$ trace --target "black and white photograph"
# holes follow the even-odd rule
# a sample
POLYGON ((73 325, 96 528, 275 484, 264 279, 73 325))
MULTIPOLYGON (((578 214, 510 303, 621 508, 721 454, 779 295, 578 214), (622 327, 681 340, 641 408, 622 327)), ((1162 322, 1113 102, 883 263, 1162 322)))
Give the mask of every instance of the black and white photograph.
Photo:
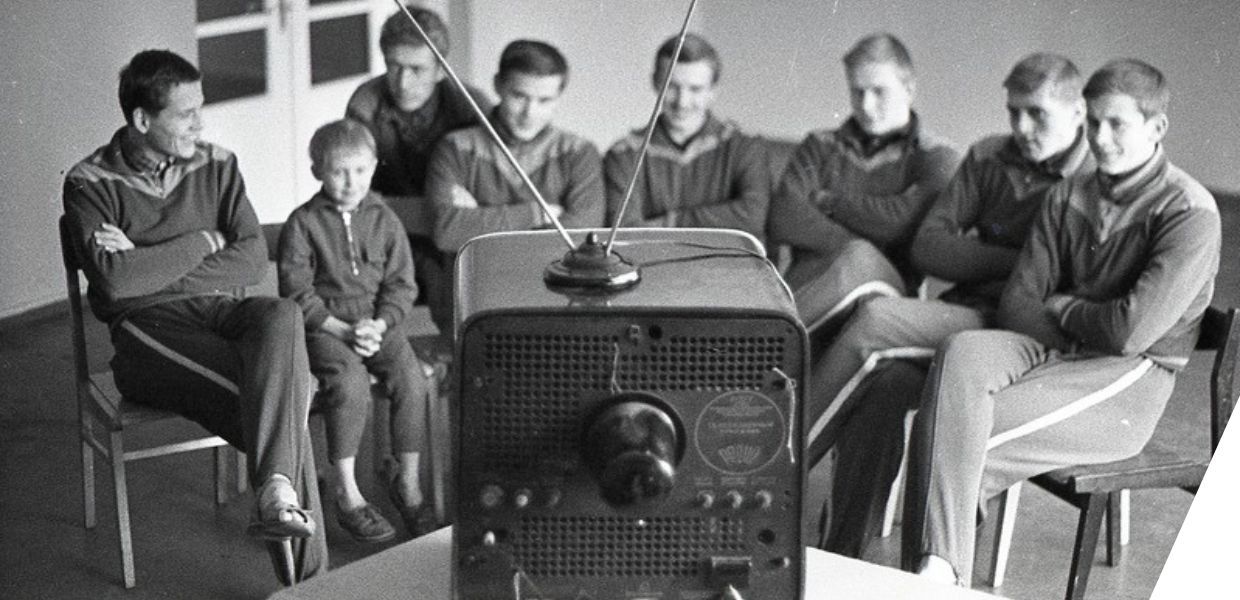
POLYGON ((538 600, 1221 599, 1235 596, 1228 540, 1240 535, 1240 435, 1227 426, 1240 394, 1240 3, 1221 0, 10 0, 0 15, 0 507, 0 599, 538 600))

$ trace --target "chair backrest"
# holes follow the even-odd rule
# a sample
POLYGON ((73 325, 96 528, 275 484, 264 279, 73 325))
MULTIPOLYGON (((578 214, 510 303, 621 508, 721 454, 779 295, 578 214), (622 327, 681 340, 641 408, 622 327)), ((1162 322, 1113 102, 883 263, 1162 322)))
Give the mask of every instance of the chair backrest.
POLYGON ((62 257, 65 271, 67 297, 70 309, 72 321, 71 333, 75 374, 80 395, 84 390, 81 384, 89 379, 89 364, 86 349, 84 317, 81 288, 79 279, 80 263, 76 253, 66 215, 62 215, 59 220, 59 233, 62 257))
POLYGON ((1221 309, 1210 306, 1203 316, 1197 344, 1197 350, 1210 350, 1216 352, 1215 360, 1211 375, 1211 453, 1216 449, 1237 402, 1237 384, 1240 378, 1240 309, 1235 308, 1221 309))

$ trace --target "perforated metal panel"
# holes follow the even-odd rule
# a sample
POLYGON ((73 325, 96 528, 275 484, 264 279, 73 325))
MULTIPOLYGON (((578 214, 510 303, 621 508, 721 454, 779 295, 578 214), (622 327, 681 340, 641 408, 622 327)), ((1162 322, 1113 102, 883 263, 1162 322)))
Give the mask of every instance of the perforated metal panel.
POLYGON ((488 334, 484 337, 483 370, 476 376, 497 383, 500 389, 481 398, 478 408, 483 427, 486 462, 500 468, 518 468, 546 457, 575 456, 582 408, 577 399, 583 392, 614 390, 645 391, 714 391, 760 389, 773 369, 785 368, 785 338, 770 336, 705 336, 675 335, 634 345, 614 335, 513 334, 488 334))
POLYGON ((668 518, 632 519, 582 516, 570 517, 523 518, 512 540, 513 556, 529 575, 536 577, 696 577, 702 567, 701 556, 736 553, 745 551, 743 520, 727 518, 668 518))

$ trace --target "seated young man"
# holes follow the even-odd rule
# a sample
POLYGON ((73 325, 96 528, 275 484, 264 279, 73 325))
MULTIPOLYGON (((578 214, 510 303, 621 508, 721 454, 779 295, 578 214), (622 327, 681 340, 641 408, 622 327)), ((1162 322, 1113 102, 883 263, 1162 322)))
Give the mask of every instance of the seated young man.
MULTIPOLYGON (((503 50, 494 83, 500 101, 490 117, 498 133, 563 225, 571 229, 602 226, 603 204, 599 153, 592 143, 577 135, 555 127, 552 122, 568 79, 568 63, 555 47, 540 41, 516 40, 503 50)), ((471 238, 487 233, 552 227, 551 220, 482 125, 449 134, 435 149, 428 172, 427 190, 436 205, 435 240, 441 250, 452 256, 471 238)))
MULTIPOLYGON (((426 191, 426 180, 429 161, 434 147, 448 132, 478 124, 479 120, 466 99, 446 77, 446 73, 404 12, 398 11, 389 17, 382 26, 378 42, 387 70, 357 88, 348 102, 345 116, 360 121, 370 129, 376 141, 379 161, 371 187, 382 196, 397 214, 409 236, 420 295, 417 303, 427 305, 436 324, 444 332, 451 322, 452 268, 451 259, 440 252, 433 241, 434 206, 426 191)), ((448 55, 450 43, 447 27, 435 11, 410 5, 409 12, 442 54, 448 55)), ((469 95, 486 111, 491 105, 484 93, 472 87, 467 87, 469 95)))
POLYGON ((970 148, 963 162, 921 224, 911 252, 914 265, 923 272, 954 284, 936 300, 877 297, 858 307, 829 348, 813 364, 807 413, 811 427, 808 438, 812 462, 833 446, 837 451, 824 549, 859 558, 880 527, 888 491, 899 469, 904 447, 904 422, 907 411, 917 408, 929 358, 946 337, 955 332, 991 326, 999 298, 1036 214, 1054 185, 1079 173, 1091 173, 1096 169, 1083 132, 1085 106, 1081 93, 1083 78, 1071 60, 1055 54, 1037 53, 1021 59, 1003 81, 1011 133, 984 137, 970 148))
POLYGON ((861 300, 876 295, 900 296, 913 292, 922 278, 907 260, 907 251, 920 220, 949 179, 958 162, 958 152, 922 128, 912 107, 915 89, 913 65, 906 47, 891 34, 874 34, 859 41, 843 58, 852 108, 851 117, 837 129, 812 130, 795 151, 772 198, 767 228, 770 243, 790 245, 794 254, 786 278, 795 293, 798 309, 810 332, 822 327, 826 338, 861 300))
MULTIPOLYGON (((295 576, 300 581, 328 568, 326 537, 317 531, 313 514, 319 504, 307 419, 311 389, 301 311, 290 299, 243 296, 244 287, 260 283, 268 268, 266 246, 233 153, 201 140, 203 96, 200 71, 179 55, 160 49, 137 53, 121 73, 118 93, 125 122, 108 143, 74 166, 65 177, 63 202, 73 247, 88 281, 88 297, 94 315, 109 325, 115 354, 111 362, 116 385, 126 400, 182 414, 245 452, 257 503, 249 532, 268 541, 294 538, 295 576)), ((280 544, 268 545, 274 561, 281 560, 280 544)))
POLYGON ((1199 183, 1169 162, 1160 143, 1167 129, 1168 88, 1161 72, 1137 59, 1108 62, 1090 77, 1083 91, 1087 104, 1087 136, 1098 165, 1097 172, 1078 175, 1051 190, 1002 295, 997 321, 1008 330, 975 330, 952 335, 938 352, 914 427, 903 533, 904 568, 965 586, 971 584, 976 524, 987 500, 1026 478, 1065 466, 1121 460, 1139 453, 1154 432, 1180 371, 1188 362, 1203 312, 1211 300, 1221 241, 1219 214, 1213 198, 1199 183))
POLYGON ((425 431, 427 384, 423 369, 406 336, 406 323, 416 295, 413 264, 406 234, 395 213, 369 188, 376 161, 374 138, 358 121, 344 119, 321 126, 310 139, 310 152, 314 176, 322 182, 322 189, 291 214, 281 230, 278 257, 280 295, 296 300, 303 310, 311 371, 321 383, 316 399, 324 408, 332 491, 338 524, 357 541, 371 543, 392 539, 396 532, 384 516, 362 495, 355 474, 356 457, 370 411, 371 394, 370 373, 377 377, 390 400, 392 450, 396 459, 385 483, 408 531, 415 537, 436 528, 432 509, 423 501, 419 473, 421 433, 425 431))
MULTIPOLYGON (((763 239, 769 199, 769 178, 763 144, 758 138, 743 133, 735 123, 717 118, 712 111, 722 63, 717 51, 702 37, 688 33, 676 64, 671 64, 677 40, 675 36, 662 43, 656 53, 651 81, 657 94, 670 72, 671 78, 663 106, 621 224, 626 226, 731 228, 741 230, 763 239)), ((604 157, 607 201, 608 225, 616 221, 635 170, 646 131, 638 128, 614 144, 604 157)))

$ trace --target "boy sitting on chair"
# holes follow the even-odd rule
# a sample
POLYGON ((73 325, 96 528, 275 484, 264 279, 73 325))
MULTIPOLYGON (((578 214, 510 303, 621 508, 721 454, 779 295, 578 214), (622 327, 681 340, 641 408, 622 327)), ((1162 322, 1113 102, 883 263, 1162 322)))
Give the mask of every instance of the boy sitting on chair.
POLYGON ((1211 299, 1221 243, 1220 218, 1214 199, 1204 187, 1169 162, 1160 143, 1167 129, 1168 90, 1163 75, 1151 65, 1131 59, 1110 62, 1092 75, 1085 86, 1087 137, 1097 162, 1098 171, 1076 175, 1050 191, 1001 297, 997 320, 1006 330, 974 330, 953 335, 938 351, 914 426, 903 532, 903 567, 964 586, 971 584, 976 524, 986 501, 1024 479, 1065 466, 1109 462, 1137 455, 1150 439, 1195 342, 1202 316, 1211 299))
POLYGON ((355 476, 355 460, 368 414, 371 372, 378 378, 391 402, 391 435, 396 464, 390 473, 389 492, 410 533, 415 537, 431 530, 435 524, 429 504, 423 503, 419 477, 418 432, 425 431, 425 404, 428 387, 424 372, 404 333, 404 322, 412 309, 416 288, 410 248, 405 231, 395 213, 369 188, 377 163, 374 138, 363 124, 346 118, 320 127, 309 142, 313 173, 323 184, 321 190, 288 217, 279 239, 279 294, 296 300, 303 310, 311 372, 320 380, 319 400, 325 416, 333 492, 339 524, 359 542, 381 542, 393 538, 396 530, 361 494, 355 476))

